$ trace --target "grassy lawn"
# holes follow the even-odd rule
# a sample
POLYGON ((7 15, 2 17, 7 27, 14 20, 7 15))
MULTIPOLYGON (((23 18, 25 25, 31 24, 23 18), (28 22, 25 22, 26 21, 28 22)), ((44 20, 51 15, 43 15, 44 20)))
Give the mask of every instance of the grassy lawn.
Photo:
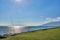
POLYGON ((33 32, 29 32, 18 34, 19 35, 9 37, 4 39, 0 39, 1 40, 60 40, 60 28, 56 28, 54 29, 42 30, 37 31, 33 32))

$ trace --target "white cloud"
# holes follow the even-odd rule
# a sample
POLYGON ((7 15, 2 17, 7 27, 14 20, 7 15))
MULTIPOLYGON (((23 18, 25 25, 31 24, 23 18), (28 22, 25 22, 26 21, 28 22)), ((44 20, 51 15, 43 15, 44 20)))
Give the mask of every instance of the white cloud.
POLYGON ((60 17, 56 17, 58 18, 46 18, 44 22, 41 23, 41 25, 52 22, 55 22, 60 21, 60 17))
POLYGON ((46 18, 46 21, 51 22, 52 20, 52 18, 46 18))
POLYGON ((58 18, 46 18, 44 22, 41 24, 47 24, 45 23, 53 22, 60 21, 60 17, 56 17, 58 18))
POLYGON ((59 18, 58 16, 57 21, 60 21, 60 17, 59 18))

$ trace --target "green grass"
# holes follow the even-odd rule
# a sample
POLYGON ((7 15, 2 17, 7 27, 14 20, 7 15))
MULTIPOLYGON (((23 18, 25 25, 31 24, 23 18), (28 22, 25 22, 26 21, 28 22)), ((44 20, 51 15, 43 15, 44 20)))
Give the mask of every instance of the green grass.
POLYGON ((29 32, 18 34, 19 35, 9 37, 4 39, 0 39, 1 40, 60 40, 60 28, 56 28, 54 29, 42 30, 37 31, 33 32, 29 32))

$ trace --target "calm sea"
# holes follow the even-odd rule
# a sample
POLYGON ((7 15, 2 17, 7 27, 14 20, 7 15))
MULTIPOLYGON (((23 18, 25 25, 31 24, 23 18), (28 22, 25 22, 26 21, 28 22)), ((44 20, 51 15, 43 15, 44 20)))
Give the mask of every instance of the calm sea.
MULTIPOLYGON (((25 28, 25 30, 24 28, 22 32, 25 32, 38 30, 51 28, 56 28, 53 26, 29 26, 25 28)), ((5 34, 9 33, 9 27, 7 26, 0 26, 0 34, 3 35, 1 34, 5 34)), ((19 31, 21 31, 20 29, 19 31)), ((11 31, 10 30, 10 32, 11 32, 11 31)))

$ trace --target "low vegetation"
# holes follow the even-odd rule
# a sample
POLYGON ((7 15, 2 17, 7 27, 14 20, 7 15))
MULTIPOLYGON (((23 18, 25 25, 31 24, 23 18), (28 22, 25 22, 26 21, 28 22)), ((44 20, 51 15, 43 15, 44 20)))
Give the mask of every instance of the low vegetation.
POLYGON ((55 28, 53 29, 41 30, 36 31, 32 32, 28 32, 19 34, 15 36, 11 36, 3 39, 0 39, 1 40, 60 40, 60 28, 55 28))

